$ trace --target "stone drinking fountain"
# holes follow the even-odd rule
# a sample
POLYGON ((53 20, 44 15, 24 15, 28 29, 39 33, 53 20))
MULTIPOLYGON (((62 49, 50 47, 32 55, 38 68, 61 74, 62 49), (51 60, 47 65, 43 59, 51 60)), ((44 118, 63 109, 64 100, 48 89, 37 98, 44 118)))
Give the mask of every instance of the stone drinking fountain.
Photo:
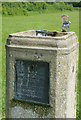
POLYGON ((63 20, 62 32, 57 31, 53 31, 29 30, 27 31, 10 34, 7 40, 6 45, 6 118, 76 118, 76 92, 78 64, 78 45, 79 47, 78 39, 75 33, 76 32, 68 32, 69 30, 69 26, 68 17, 64 15, 62 18, 63 20), (67 25, 64 21, 64 20, 67 21, 67 25))

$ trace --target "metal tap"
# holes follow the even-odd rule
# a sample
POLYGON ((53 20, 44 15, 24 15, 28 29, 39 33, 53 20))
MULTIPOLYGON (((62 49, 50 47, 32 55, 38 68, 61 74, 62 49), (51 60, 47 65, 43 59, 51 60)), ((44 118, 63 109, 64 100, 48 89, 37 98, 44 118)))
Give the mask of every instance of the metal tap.
POLYGON ((62 32, 68 32, 69 30, 69 26, 71 23, 69 20, 69 16, 65 15, 62 15, 61 18, 63 23, 62 28, 62 32))
POLYGON ((36 36, 40 36, 38 37, 42 36, 46 36, 46 35, 48 31, 44 30, 36 30, 36 36))

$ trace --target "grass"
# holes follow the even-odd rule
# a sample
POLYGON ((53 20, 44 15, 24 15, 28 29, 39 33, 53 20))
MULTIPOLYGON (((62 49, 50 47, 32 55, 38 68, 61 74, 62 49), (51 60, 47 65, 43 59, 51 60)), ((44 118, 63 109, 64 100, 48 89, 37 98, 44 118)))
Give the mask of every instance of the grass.
MULTIPOLYGON (((0 88, 2 88, 2 40, 1 42, 2 38, 1 32, 3 32, 1 30, 3 29, 0 29, 0 66, 1 64, 0 69, 0 88)), ((0 89, 0 113, 2 113, 2 106, 1 108, 2 104, 2 89, 0 89)), ((2 19, 1 13, 0 15, 0 28, 2 28, 2 22, 1 21, 2 21, 1 17, 2 19)), ((0 5, 0 12, 1 12, 1 3, 0 5)), ((0 119, 2 115, 3 114, 0 114, 0 119)))
MULTIPOLYGON (((2 69, 3 83, 2 81, 3 93, 3 98, 2 96, 3 100, 2 104, 3 114, 3 119, 5 116, 5 83, 6 79, 5 62, 5 47, 6 41, 8 37, 8 36, 10 33, 14 33, 22 31, 30 30, 34 29, 35 30, 54 30, 61 31, 62 27, 60 26, 62 26, 61 15, 65 14, 68 15, 72 24, 70 26, 70 31, 75 31, 77 36, 78 36, 79 39, 79 12, 78 10, 76 11, 62 11, 55 13, 56 12, 47 13, 43 13, 37 14, 37 13, 33 15, 27 16, 8 16, 4 17, 3 15, 2 20, 2 67, 3 65, 2 69)), ((78 108, 77 106, 77 110, 78 112, 78 108)), ((78 94, 77 97, 78 99, 78 94)), ((77 115, 78 117, 78 114, 77 115)))

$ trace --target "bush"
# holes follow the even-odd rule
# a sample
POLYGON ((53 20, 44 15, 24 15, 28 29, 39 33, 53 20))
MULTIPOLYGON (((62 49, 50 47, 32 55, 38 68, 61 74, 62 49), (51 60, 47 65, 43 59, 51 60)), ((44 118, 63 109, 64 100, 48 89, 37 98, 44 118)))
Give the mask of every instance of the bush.
POLYGON ((43 10, 47 9, 47 5, 46 2, 33 2, 35 12, 36 11, 43 10))
POLYGON ((8 15, 8 13, 5 7, 3 11, 2 9, 2 14, 4 15, 8 15))
POLYGON ((26 5, 26 9, 29 11, 34 11, 34 9, 35 9, 33 4, 28 2, 26 5))
POLYGON ((58 10, 62 10, 61 11, 65 9, 65 4, 61 2, 61 3, 56 2, 55 4, 54 2, 54 8, 58 10))
POLYGON ((66 6, 66 10, 68 10, 72 11, 73 9, 73 5, 71 4, 67 4, 66 6))
POLYGON ((72 12, 73 8, 72 4, 68 4, 63 2, 59 2, 59 4, 57 1, 55 4, 54 2, 54 7, 55 9, 63 11, 64 10, 71 10, 72 12))
POLYGON ((25 9, 23 9, 23 14, 27 16, 28 16, 28 11, 25 9))

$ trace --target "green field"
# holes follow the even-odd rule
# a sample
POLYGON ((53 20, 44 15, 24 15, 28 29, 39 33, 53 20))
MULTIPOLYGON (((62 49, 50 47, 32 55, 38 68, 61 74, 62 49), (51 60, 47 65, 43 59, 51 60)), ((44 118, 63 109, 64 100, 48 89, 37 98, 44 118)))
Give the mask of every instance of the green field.
MULTIPOLYGON (((62 26, 61 15, 65 14, 69 16, 71 23, 70 27, 70 31, 72 31, 76 32, 76 34, 78 37, 79 39, 79 11, 77 10, 75 11, 63 11, 59 12, 43 13, 38 14, 36 13, 35 15, 35 12, 33 16, 33 14, 29 16, 10 16, 2 17, 2 66, 3 64, 2 70, 3 82, 2 80, 3 94, 3 100, 2 104, 3 112, 3 117, 5 117, 5 83, 6 79, 5 62, 5 49, 6 39, 7 39, 9 34, 12 33, 21 32, 19 31, 33 30, 31 29, 36 30, 54 30, 61 31, 62 27, 60 26, 62 26)), ((78 112, 78 108, 77 106, 77 110, 78 112)), ((78 113, 77 111, 77 115, 78 117, 78 113)), ((78 99, 78 94, 77 97, 78 99)))

